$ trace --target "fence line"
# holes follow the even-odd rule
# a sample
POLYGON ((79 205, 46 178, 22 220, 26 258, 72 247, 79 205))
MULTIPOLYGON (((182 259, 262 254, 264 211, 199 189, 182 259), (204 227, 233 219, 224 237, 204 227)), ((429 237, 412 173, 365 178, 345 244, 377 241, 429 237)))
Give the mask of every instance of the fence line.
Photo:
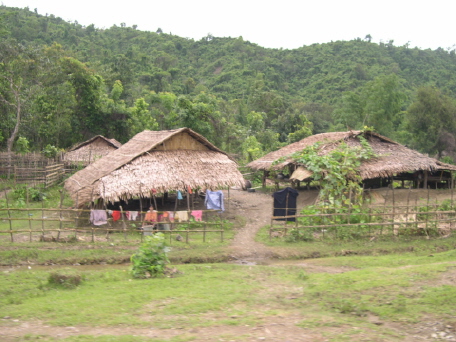
POLYGON ((451 205, 450 210, 446 207, 438 204, 432 205, 428 203, 422 205, 384 206, 377 206, 365 208, 363 212, 352 212, 350 207, 342 208, 349 212, 335 212, 342 209, 328 208, 332 212, 309 214, 301 214, 282 216, 272 216, 269 231, 269 237, 287 236, 292 232, 297 236, 304 236, 309 239, 322 238, 332 236, 336 238, 341 235, 361 237, 370 239, 390 233, 395 236, 404 234, 417 235, 423 235, 428 238, 432 236, 442 236, 447 237, 451 235, 454 229, 456 220, 456 212, 451 205), (273 221, 283 220, 282 224, 273 221), (443 210, 438 210, 439 206, 443 210))
MULTIPOLYGON (((83 221, 88 222, 88 217, 81 217, 81 214, 87 214, 92 210, 80 209, 56 208, 6 208, 0 208, 0 212, 6 213, 8 215, 1 215, 0 220, 7 222, 8 226, 3 229, 0 228, 0 236, 5 235, 9 235, 9 239, 12 243, 17 241, 16 237, 21 234, 27 233, 29 242, 34 240, 41 241, 72 242, 87 240, 78 238, 78 234, 91 234, 90 242, 100 241, 99 234, 105 234, 104 240, 108 241, 112 237, 111 234, 116 234, 123 233, 123 239, 127 240, 129 236, 136 236, 142 241, 144 236, 150 235, 156 232, 161 232, 169 235, 170 244, 173 236, 181 235, 185 235, 185 242, 189 244, 189 234, 202 234, 202 241, 206 242, 208 233, 216 233, 220 234, 220 241, 223 242, 225 229, 224 224, 220 216, 214 221, 195 221, 191 220, 178 222, 162 221, 157 221, 153 228, 140 227, 144 220, 125 220, 123 214, 121 220, 115 221, 110 217, 106 226, 87 226, 83 221), (28 223, 28 228, 24 228, 27 224, 17 228, 13 228, 13 223, 17 224, 20 221, 28 223), (34 218, 30 217, 32 212, 41 212, 41 217, 34 218), (32 227, 32 222, 42 222, 41 228, 32 227), (170 230, 159 229, 163 224, 170 224, 170 230), (45 217, 45 211, 52 212, 55 217, 45 217), (16 215, 24 215, 26 212, 28 217, 13 217, 16 215), (71 222, 73 226, 68 226, 71 222), (182 230, 179 226, 184 226, 182 230), (52 233, 57 233, 56 237, 52 233)), ((201 210, 205 212, 217 213, 215 210, 201 210)))

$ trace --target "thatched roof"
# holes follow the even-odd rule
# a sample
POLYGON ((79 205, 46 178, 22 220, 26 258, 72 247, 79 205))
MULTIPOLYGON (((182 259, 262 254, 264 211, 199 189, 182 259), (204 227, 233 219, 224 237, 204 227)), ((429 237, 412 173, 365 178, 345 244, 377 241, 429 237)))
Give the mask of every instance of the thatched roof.
POLYGON ((451 170, 456 171, 455 165, 446 164, 404 146, 385 137, 373 132, 351 131, 347 132, 339 132, 323 133, 311 136, 286 146, 276 151, 270 153, 246 165, 253 170, 282 170, 291 164, 298 167, 293 178, 302 180, 311 176, 311 173, 302 165, 297 164, 290 156, 294 153, 302 150, 306 147, 311 146, 317 142, 321 143, 319 150, 322 154, 329 153, 343 141, 352 146, 360 146, 359 136, 364 136, 378 157, 363 162, 359 169, 359 173, 362 179, 383 178, 389 177, 402 172, 412 172, 420 170, 426 170, 430 171, 441 170, 451 170), (280 159, 280 162, 274 162, 280 159))
POLYGON ((192 188, 209 188, 214 189, 229 186, 244 186, 244 180, 237 168, 237 164, 222 151, 209 142, 206 138, 188 128, 182 128, 174 130, 158 131, 144 131, 136 135, 120 148, 76 173, 66 181, 65 188, 80 205, 91 201, 100 198, 113 202, 122 199, 129 199, 133 197, 150 197, 151 190, 155 189, 158 193, 177 190, 186 190, 188 185, 192 188))
POLYGON ((86 165, 108 154, 112 151, 118 149, 122 144, 115 139, 108 139, 101 135, 98 135, 84 142, 77 144, 69 149, 64 155, 64 161, 72 163, 81 163, 86 165))

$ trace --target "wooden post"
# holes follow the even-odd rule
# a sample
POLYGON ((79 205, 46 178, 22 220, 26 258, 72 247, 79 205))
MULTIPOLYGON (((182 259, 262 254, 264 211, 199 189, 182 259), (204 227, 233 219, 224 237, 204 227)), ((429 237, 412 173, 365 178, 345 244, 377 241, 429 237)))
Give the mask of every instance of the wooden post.
POLYGON ((14 242, 14 239, 12 229, 12 223, 10 210, 9 205, 8 197, 6 189, 5 190, 5 197, 8 210, 7 209, 9 219, 10 233, 11 238, 11 242, 14 242))
MULTIPOLYGON (((388 186, 387 190, 387 194, 386 192, 385 198, 383 212, 384 215, 382 215, 382 223, 383 223, 384 223, 386 215, 385 216, 386 212, 386 207, 389 191, 390 188, 388 186)), ((384 224, 382 224, 380 229, 380 235, 382 235, 383 231, 383 225, 384 224)))
POLYGON ((204 224, 203 229, 203 242, 206 242, 206 224, 204 224))
POLYGON ((60 233, 62 229, 62 221, 63 217, 62 213, 63 199, 63 192, 64 191, 60 190, 60 195, 59 216, 60 221, 59 225, 59 229, 57 237, 57 239, 58 241, 60 237, 60 233))
POLYGON ((127 240, 126 227, 126 223, 125 223, 123 207, 121 206, 119 206, 121 214, 122 223, 122 227, 124 232, 124 239, 127 240))
POLYGON ((228 194, 228 199, 227 208, 229 212, 230 209, 230 204, 231 200, 230 193, 230 188, 228 185, 228 192, 227 190, 228 194))
POLYGON ((424 181, 423 185, 424 189, 427 189, 428 187, 428 172, 426 169, 424 172, 424 181))
POLYGON ((29 231, 30 229, 29 238, 30 243, 32 240, 32 224, 31 217, 29 209, 29 192, 27 187, 26 190, 26 197, 27 215, 29 223, 29 231))
POLYGON ((409 190, 407 198, 406 215, 406 228, 408 228, 408 224, 409 208, 409 203, 411 191, 411 187, 409 187, 409 190))
POLYGON ((42 227, 42 237, 44 238, 45 233, 44 226, 44 201, 41 202, 42 206, 41 211, 42 216, 41 218, 42 220, 41 219, 42 227))
POLYGON ((155 210, 158 210, 157 202, 156 197, 154 193, 152 193, 152 197, 154 202, 154 206, 155 210))
POLYGON ((285 228, 288 220, 288 204, 289 196, 289 192, 287 192, 285 210, 285 215, 286 217, 284 222, 284 226, 285 228))
POLYGON ((429 237, 428 230, 429 211, 429 207, 430 193, 430 189, 428 188, 427 202, 426 207, 426 215, 425 228, 425 232, 428 237, 429 237))
POLYGON ((392 211, 392 234, 395 235, 394 227, 395 217, 395 198, 394 185, 394 181, 392 181, 392 204, 393 202, 392 211))

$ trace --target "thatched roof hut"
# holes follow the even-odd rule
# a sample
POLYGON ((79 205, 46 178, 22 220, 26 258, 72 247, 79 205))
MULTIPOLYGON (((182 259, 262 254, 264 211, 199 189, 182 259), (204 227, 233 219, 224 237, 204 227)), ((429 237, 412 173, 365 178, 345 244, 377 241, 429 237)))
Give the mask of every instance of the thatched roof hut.
POLYGON ((237 168, 237 163, 228 157, 228 155, 216 147, 201 135, 187 128, 180 129, 160 131, 144 131, 136 135, 129 141, 115 151, 91 164, 84 169, 76 173, 66 181, 65 188, 80 205, 93 201, 100 198, 112 202, 138 197, 150 197, 152 188, 161 194, 170 191, 203 188, 215 189, 230 186, 244 186, 244 180, 237 168))
POLYGON ((251 162, 247 166, 254 170, 262 170, 266 171, 287 169, 292 172, 291 179, 300 180, 304 180, 309 178, 313 175, 304 165, 300 165, 290 157, 292 154, 301 150, 318 142, 322 144, 319 146, 320 153, 325 154, 330 152, 334 149, 342 142, 344 142, 351 146, 361 146, 359 137, 364 136, 378 157, 363 162, 358 171, 363 180, 378 178, 387 178, 404 172, 427 171, 433 172, 443 170, 456 171, 456 166, 444 163, 413 150, 406 147, 374 132, 352 131, 340 132, 323 133, 311 136, 286 146, 276 151, 267 154, 261 158, 251 162))
POLYGON ((63 159, 66 164, 74 164, 87 165, 117 149, 123 144, 114 139, 108 139, 101 135, 98 135, 84 142, 78 144, 72 147, 64 154, 63 159))

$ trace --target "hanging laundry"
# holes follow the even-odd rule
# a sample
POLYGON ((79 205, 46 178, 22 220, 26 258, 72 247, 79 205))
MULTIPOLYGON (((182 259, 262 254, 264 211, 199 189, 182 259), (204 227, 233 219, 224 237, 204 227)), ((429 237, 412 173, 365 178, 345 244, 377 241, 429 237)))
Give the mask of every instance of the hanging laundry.
POLYGON ((105 210, 91 210, 90 213, 90 222, 94 225, 98 226, 99 225, 107 224, 107 214, 105 210))
POLYGON ((130 215, 129 219, 133 221, 137 219, 138 215, 138 211, 130 211, 130 213, 129 211, 130 215))
POLYGON ((179 222, 184 222, 188 221, 188 212, 186 211, 177 211, 174 216, 174 219, 179 222))
POLYGON ((168 211, 164 211, 162 214, 162 218, 161 222, 170 222, 169 216, 169 212, 168 211))
POLYGON ((130 220, 130 211, 127 211, 125 212, 124 213, 127 220, 130 220))
POLYGON ((112 217, 114 222, 115 222, 121 218, 121 212, 116 210, 113 210, 112 213, 112 217))
POLYGON ((170 222, 174 222, 175 218, 174 217, 174 212, 170 211, 168 211, 168 215, 169 219, 170 222))
MULTIPOLYGON (((288 187, 284 189, 273 193, 274 203, 274 207, 273 214, 274 217, 287 216, 292 216, 296 215, 297 196, 299 195, 298 190, 288 187)), ((285 218, 278 218, 275 220, 288 221, 296 221, 295 217, 289 217, 285 218)))
POLYGON ((187 186, 187 190, 188 194, 192 194, 192 190, 190 186, 187 186))
POLYGON ((224 210, 224 196, 222 191, 213 191, 207 190, 206 193, 205 204, 207 209, 213 209, 218 210, 223 212, 224 210))
POLYGON ((183 198, 182 194, 180 190, 178 190, 177 194, 177 198, 178 200, 182 200, 183 198))
POLYGON ((193 210, 191 213, 191 217, 192 215, 195 219, 195 221, 202 221, 203 211, 201 210, 193 210))

